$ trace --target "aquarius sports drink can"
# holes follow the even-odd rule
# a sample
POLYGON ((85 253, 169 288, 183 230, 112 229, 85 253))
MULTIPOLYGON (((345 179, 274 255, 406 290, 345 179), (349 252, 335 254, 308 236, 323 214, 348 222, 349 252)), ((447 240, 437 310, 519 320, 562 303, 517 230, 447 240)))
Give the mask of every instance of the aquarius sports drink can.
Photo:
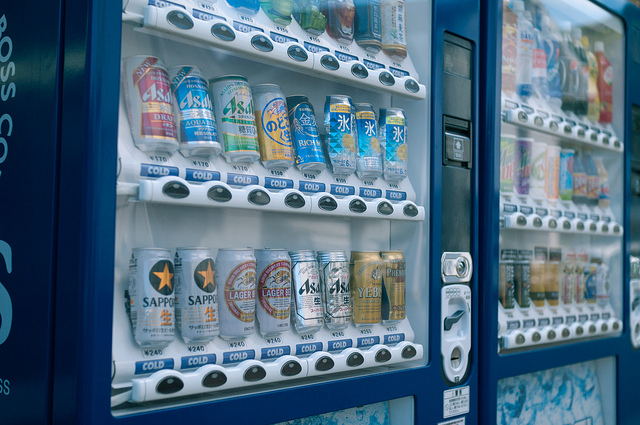
POLYGON ((228 162, 233 163, 241 162, 251 163, 260 158, 260 154, 254 113, 254 109, 251 91, 246 78, 238 75, 226 75, 209 80, 209 88, 214 107, 214 114, 217 121, 218 137, 223 149, 222 153, 228 162))
POLYGON ((391 182, 398 182, 404 179, 407 175, 407 127, 406 118, 403 110, 398 108, 381 109, 379 116, 379 137, 383 154, 384 179, 391 182))
POLYGON ((291 284, 291 263, 290 258, 286 250, 276 249, 260 249, 255 251, 258 281, 258 303, 256 307, 256 313, 260 334, 264 337, 271 337, 288 330, 290 326, 291 284))
POLYGON ((352 294, 353 318, 353 322, 356 327, 368 326, 381 322, 381 316, 382 283, 383 265, 379 252, 351 251, 351 256, 349 268, 350 280, 350 286, 352 294))
POLYGON ((174 316, 175 312, 174 283, 174 267, 171 261, 171 255, 168 250, 156 248, 134 248, 129 265, 128 309, 133 329, 134 339, 139 346, 145 348, 162 348, 170 344, 175 338, 174 316))
POLYGON ((405 319, 406 311, 406 262, 402 250, 396 251, 384 251, 379 254, 384 264, 383 275, 381 309, 381 319, 384 324, 391 324, 396 323, 405 319))
POLYGON ((218 305, 218 291, 214 280, 215 268, 209 248, 191 247, 178 247, 174 259, 175 272, 176 324, 186 344, 197 343, 206 343, 219 334, 218 305))
POLYGON ((168 69, 174 106, 179 130, 180 151, 185 157, 194 156, 218 156, 221 150, 220 144, 217 140, 217 131, 207 82, 199 68, 192 66, 178 66, 168 69))
POLYGON ((529 195, 529 190, 530 178, 532 162, 532 147, 533 139, 529 138, 519 138, 516 140, 515 163, 514 186, 517 194, 524 195, 529 195))
POLYGON ((378 129, 376 118, 372 105, 365 103, 358 103, 354 105, 356 118, 356 125, 358 146, 357 167, 357 175, 362 179, 374 179, 382 175, 383 165, 379 141, 377 137, 378 129))
POLYGON ((355 116, 350 96, 338 95, 330 95, 326 97, 324 109, 325 113, 325 143, 334 174, 336 176, 347 176, 353 173, 356 169, 356 149, 355 116))
POLYGON ((571 149, 561 149, 560 153, 559 168, 559 197, 564 201, 571 201, 573 192, 573 162, 575 150, 571 149))
POLYGON ((505 193, 513 193, 515 159, 515 136, 511 135, 501 135, 500 146, 500 192, 505 193))
POLYGON ((292 321, 296 330, 300 334, 312 333, 321 329, 324 323, 324 314, 318 265, 313 251, 307 250, 300 250, 298 251, 289 251, 292 264, 292 321))
POLYGON ((306 96, 300 95, 286 97, 290 127, 296 154, 295 161, 297 168, 302 171, 319 172, 326 168, 326 164, 321 141, 318 132, 318 128, 313 107, 306 96))
POLYGON ((531 146, 531 168, 529 180, 529 194, 531 198, 537 201, 541 201, 544 200, 545 194, 545 180, 546 154, 547 144, 542 142, 536 142, 534 141, 531 146))
POLYGON ((255 109, 255 115, 260 151, 261 162, 267 169, 286 170, 294 163, 294 153, 285 99, 279 86, 274 84, 261 84, 251 87, 255 109))
POLYGON ((560 162, 560 155, 561 149, 559 146, 549 145, 546 152, 545 184, 545 192, 547 200, 552 204, 554 204, 558 201, 559 195, 559 184, 560 162))
POLYGON ((123 72, 125 97, 133 141, 138 148, 144 152, 164 152, 171 154, 178 149, 178 136, 173 107, 169 77, 162 61, 156 57, 141 55, 123 59, 123 72))
POLYGON ((351 295, 349 285, 349 264, 346 255, 344 251, 319 251, 317 254, 324 305, 324 318, 327 328, 334 330, 345 329, 351 322, 352 307, 351 304, 351 295))
POLYGON ((215 264, 215 285, 223 291, 223 299, 219 302, 220 312, 220 337, 227 340, 241 339, 254 332, 254 324, 256 305, 256 260, 252 249, 219 249, 215 264))

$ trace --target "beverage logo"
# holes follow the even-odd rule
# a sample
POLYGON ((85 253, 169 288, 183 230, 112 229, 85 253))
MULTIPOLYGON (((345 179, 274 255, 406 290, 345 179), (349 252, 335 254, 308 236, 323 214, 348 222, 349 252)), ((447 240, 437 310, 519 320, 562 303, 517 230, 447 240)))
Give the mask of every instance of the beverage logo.
POLYGON ((605 70, 603 77, 604 82, 608 85, 611 86, 613 82, 613 70, 611 66, 608 66, 605 70))
POLYGON ((319 292, 319 284, 316 280, 310 281, 310 279, 308 279, 301 285, 300 284, 300 288, 297 292, 301 295, 310 294, 315 294, 319 292))
POLYGON ((174 268, 172 263, 167 260, 160 260, 151 269, 149 275, 149 280, 153 288, 159 293, 166 296, 173 294, 173 284, 174 268))
POLYGON ((286 110, 286 106, 284 102, 281 98, 275 98, 269 101, 262 112, 262 129, 269 139, 280 145, 284 146, 288 148, 292 147, 291 138, 286 110))
POLYGON ((199 263, 194 272, 194 280, 199 288, 203 291, 207 293, 211 293, 216 290, 216 286, 214 281, 214 277, 215 273, 213 259, 207 258, 199 263))
POLYGON ((239 320, 248 323, 252 323, 254 319, 255 313, 256 277, 255 269, 256 265, 255 261, 247 261, 240 264, 233 269, 228 276, 225 283, 224 292, 225 302, 231 314, 239 320))
POLYGON ((576 60, 572 60, 570 63, 570 71, 573 73, 577 73, 579 64, 578 63, 576 60))
POLYGON ((204 89, 206 88, 198 86, 192 90, 189 90, 181 100, 180 99, 179 106, 180 110, 193 109, 205 109, 211 111, 212 107, 211 101, 208 92, 204 89))
POLYGON ((348 279, 342 278, 337 278, 333 280, 329 287, 329 292, 331 295, 340 294, 348 294, 349 292, 349 286, 348 279))
POLYGON ((224 106, 223 111, 223 116, 248 115, 252 115, 254 111, 250 95, 247 88, 240 88, 237 95, 232 97, 231 98, 228 103, 224 106))
POLYGON ((278 319, 285 319, 289 317, 290 302, 291 294, 291 266, 289 261, 281 260, 269 264, 263 271, 260 276, 258 284, 258 294, 260 304, 267 314, 278 319))

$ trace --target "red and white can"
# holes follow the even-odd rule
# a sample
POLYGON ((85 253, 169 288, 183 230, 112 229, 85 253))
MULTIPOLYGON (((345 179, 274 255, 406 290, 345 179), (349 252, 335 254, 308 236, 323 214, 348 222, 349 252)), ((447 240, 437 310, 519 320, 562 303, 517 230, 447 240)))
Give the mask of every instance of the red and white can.
POLYGON ((286 250, 276 249, 261 249, 255 251, 257 265, 258 287, 257 297, 256 316, 260 333, 264 337, 271 337, 288 330, 290 326, 291 284, 291 263, 290 258, 286 250))

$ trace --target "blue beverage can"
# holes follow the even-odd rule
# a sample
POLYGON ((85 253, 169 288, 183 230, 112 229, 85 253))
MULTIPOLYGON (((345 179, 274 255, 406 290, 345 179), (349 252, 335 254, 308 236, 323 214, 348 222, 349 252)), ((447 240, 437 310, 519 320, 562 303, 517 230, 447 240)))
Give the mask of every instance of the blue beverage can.
POLYGON ((573 160, 575 152, 573 149, 562 149, 560 152, 559 181, 559 198, 565 201, 572 201, 573 189, 573 160))
POLYGON ((179 130, 180 151, 185 157, 194 156, 218 156, 221 150, 221 146, 217 139, 217 131, 212 104, 208 89, 208 84, 201 71, 196 66, 178 66, 168 69, 175 112, 179 130))
POLYGON ((324 108, 325 114, 325 143, 334 174, 336 176, 347 176, 356 171, 356 154, 357 148, 356 144, 355 115, 350 97, 343 95, 329 95, 326 99, 324 108))
POLYGON ((383 169, 382 157, 378 137, 378 127, 375 113, 372 105, 365 103, 358 103, 354 105, 356 117, 357 141, 358 146, 357 167, 357 176, 363 179, 374 179, 382 175, 383 169))
POLYGON ((326 168, 326 164, 323 152, 322 145, 318 132, 318 128, 313 107, 306 96, 298 95, 286 97, 286 99, 292 138, 296 153, 295 158, 295 162, 298 169, 302 171, 320 172, 326 168))
POLYGON ((398 182, 403 180, 407 175, 407 127, 406 118, 403 110, 398 108, 381 109, 379 116, 379 138, 383 155, 384 179, 391 182, 398 182))

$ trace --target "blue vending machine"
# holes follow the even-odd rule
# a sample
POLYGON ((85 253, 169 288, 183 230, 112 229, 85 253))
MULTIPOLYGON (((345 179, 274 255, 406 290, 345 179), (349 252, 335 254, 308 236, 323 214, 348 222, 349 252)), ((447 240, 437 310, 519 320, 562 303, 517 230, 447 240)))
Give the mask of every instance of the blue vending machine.
POLYGON ((479 399, 479 422, 505 424, 551 423, 574 424, 637 424, 637 337, 633 316, 637 302, 630 281, 629 267, 634 218, 630 218, 633 144, 632 111, 639 98, 637 79, 640 45, 638 8, 629 2, 553 1, 487 2, 482 20, 487 76, 485 89, 488 113, 480 131, 488 138, 482 151, 481 226, 480 239, 486 245, 478 260, 487 266, 480 276, 485 283, 480 302, 482 328, 486 331, 480 340, 479 377, 484 386, 479 399))
POLYGON ((220 424, 334 423, 357 424, 478 424, 478 150, 480 5, 476 1, 448 2, 389 0, 292 1, 176 0, 73 1, 26 4, 11 2, 0 7, 0 192, 3 196, 0 235, 0 422, 14 424, 172 424, 186 422, 220 424))

